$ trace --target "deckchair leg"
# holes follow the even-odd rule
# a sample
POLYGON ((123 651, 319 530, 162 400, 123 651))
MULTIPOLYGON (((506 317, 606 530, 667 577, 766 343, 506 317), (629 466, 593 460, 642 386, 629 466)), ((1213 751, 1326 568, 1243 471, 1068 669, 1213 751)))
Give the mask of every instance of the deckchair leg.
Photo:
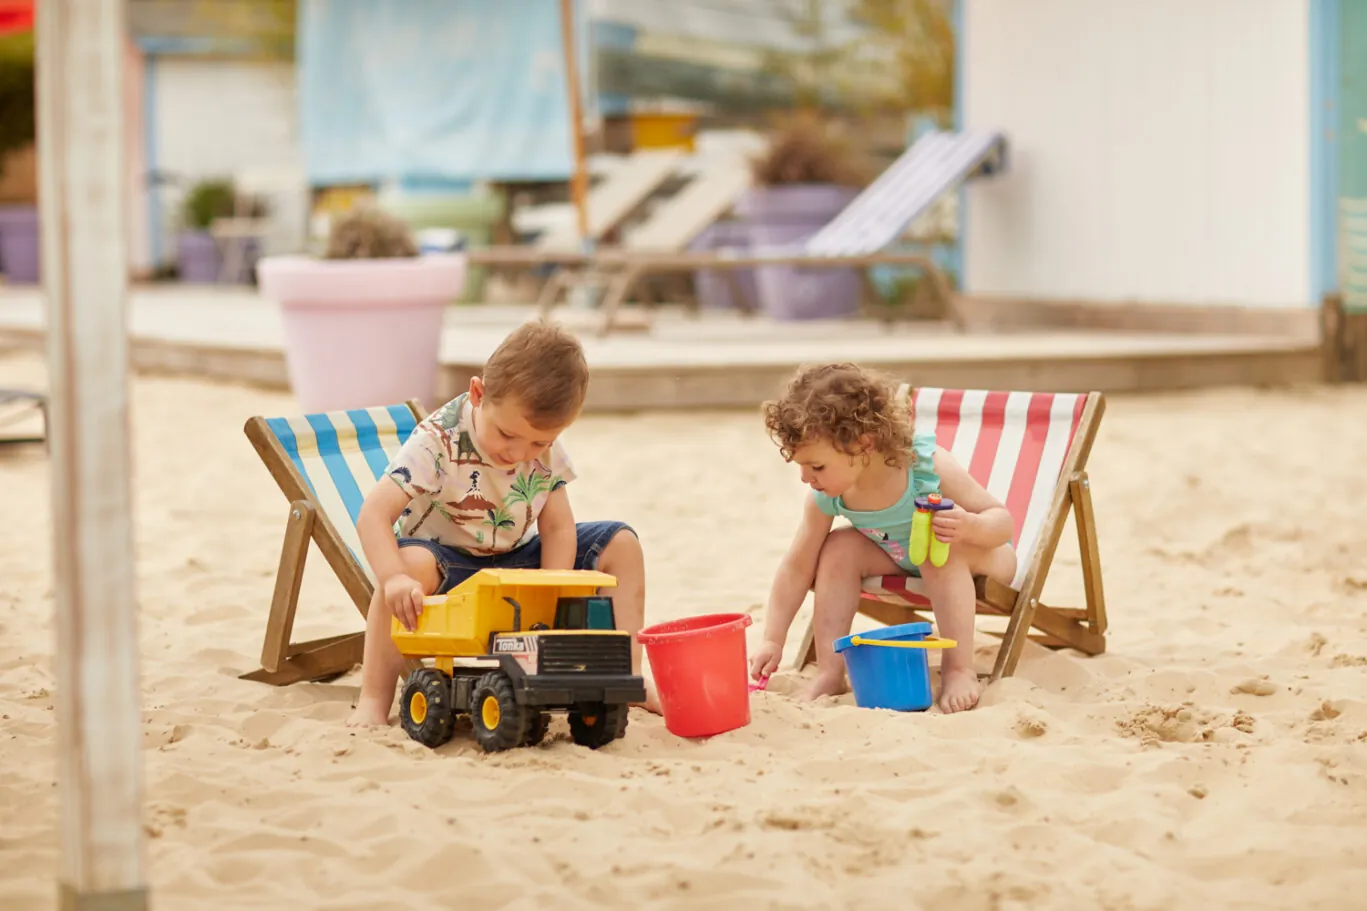
POLYGON ((1090 490, 1090 481, 1086 471, 1078 471, 1070 482, 1070 492, 1074 509, 1074 519, 1079 539, 1079 545, 1088 623, 1092 632, 1104 636, 1108 626, 1103 587, 1095 517, 1090 490))
POLYGON ((558 300, 561 290, 568 284, 569 276, 575 269, 571 266, 562 266, 555 271, 543 285, 538 295, 536 305, 540 317, 544 319, 550 315, 558 300))
POLYGON ((324 681, 335 678, 349 671, 361 661, 364 648, 364 633, 352 633, 345 635, 314 640, 291 647, 279 670, 272 672, 264 669, 241 676, 244 679, 276 686, 283 686, 306 681, 324 681))
POLYGON ((269 672, 277 671, 281 662, 285 659, 290 640, 315 514, 312 505, 305 500, 291 502, 261 656, 262 667, 269 672))
POLYGON ((598 334, 601 337, 606 337, 615 325, 617 313, 642 272, 636 267, 629 267, 624 269, 610 279, 602 304, 602 320, 598 334))
POLYGON ((262 651, 260 670, 242 675, 242 679, 282 686, 297 682, 323 680, 344 674, 362 659, 364 633, 352 633, 298 643, 290 642, 309 543, 316 517, 314 507, 306 500, 291 502, 262 651))

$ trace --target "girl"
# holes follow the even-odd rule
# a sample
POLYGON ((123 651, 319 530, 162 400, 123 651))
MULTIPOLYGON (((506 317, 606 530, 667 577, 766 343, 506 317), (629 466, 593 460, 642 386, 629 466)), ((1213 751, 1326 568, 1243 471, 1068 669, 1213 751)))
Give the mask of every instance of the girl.
POLYGON ((850 363, 800 368, 779 400, 764 405, 765 426, 785 459, 800 466, 802 481, 811 487, 795 537, 774 578, 766 614, 764 640, 751 657, 751 673, 757 680, 778 668, 788 630, 808 590, 815 588, 814 621, 818 674, 801 698, 838 694, 845 690, 844 661, 833 651, 833 641, 849 633, 865 577, 901 574, 922 577, 940 635, 959 643, 942 653, 940 708, 949 713, 973 708, 982 692, 973 665, 975 602, 974 575, 984 575, 1009 585, 1016 568, 1011 514, 936 443, 933 433, 914 433, 909 396, 903 401, 892 382, 850 363), (907 553, 915 497, 939 491, 955 508, 933 514, 934 535, 952 545, 945 565, 912 565, 907 553), (853 527, 831 530, 836 515, 847 518, 853 527))

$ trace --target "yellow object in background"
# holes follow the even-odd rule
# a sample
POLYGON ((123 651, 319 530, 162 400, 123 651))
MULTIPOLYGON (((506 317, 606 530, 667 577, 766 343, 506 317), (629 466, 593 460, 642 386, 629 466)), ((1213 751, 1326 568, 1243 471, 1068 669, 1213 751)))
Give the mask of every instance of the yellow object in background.
POLYGON ((640 112, 631 114, 632 146, 637 149, 679 149, 691 152, 695 150, 695 131, 698 118, 697 114, 689 112, 663 112, 640 112))

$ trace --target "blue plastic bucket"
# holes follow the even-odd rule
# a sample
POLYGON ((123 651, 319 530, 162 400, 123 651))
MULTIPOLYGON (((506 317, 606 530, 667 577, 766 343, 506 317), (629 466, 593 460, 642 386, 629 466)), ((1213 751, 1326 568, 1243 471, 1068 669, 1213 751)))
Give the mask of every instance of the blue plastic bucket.
POLYGON ((834 651, 843 656, 857 705, 861 707, 888 709, 899 711, 924 711, 933 704, 927 650, 931 648, 953 648, 955 641, 930 637, 931 624, 922 621, 883 628, 844 637, 835 642, 834 651))

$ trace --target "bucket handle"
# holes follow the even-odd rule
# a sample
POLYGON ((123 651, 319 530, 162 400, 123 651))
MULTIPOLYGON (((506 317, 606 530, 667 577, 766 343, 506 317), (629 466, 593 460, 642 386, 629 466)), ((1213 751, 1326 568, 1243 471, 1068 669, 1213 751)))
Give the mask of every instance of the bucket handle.
POLYGON ((858 636, 854 636, 851 641, 853 645, 863 645, 884 647, 905 648, 942 649, 954 648, 958 644, 956 640, 946 639, 931 636, 919 641, 894 641, 869 639, 858 636))

